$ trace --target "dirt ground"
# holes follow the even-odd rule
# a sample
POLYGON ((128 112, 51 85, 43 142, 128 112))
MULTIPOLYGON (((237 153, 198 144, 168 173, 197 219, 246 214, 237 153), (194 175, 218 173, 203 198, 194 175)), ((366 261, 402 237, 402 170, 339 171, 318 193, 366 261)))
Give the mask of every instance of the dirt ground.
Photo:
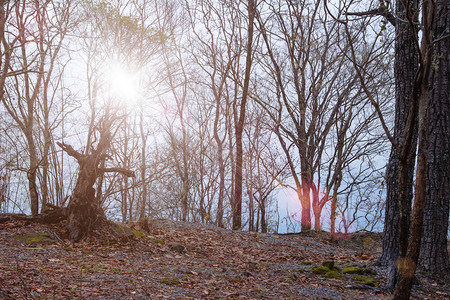
MULTIPOLYGON (((393 295, 383 290, 385 270, 374 265, 381 249, 381 234, 362 233, 345 236, 334 242, 330 241, 326 233, 313 233, 281 235, 230 231, 213 226, 163 220, 151 221, 147 233, 138 227, 131 228, 124 225, 116 225, 120 234, 112 235, 101 230, 88 240, 73 245, 65 238, 61 227, 36 224, 25 221, 12 221, 0 224, 0 299, 235 299, 391 299, 393 295)), ((412 296, 416 299, 450 299, 450 285, 443 279, 419 272, 412 296)))

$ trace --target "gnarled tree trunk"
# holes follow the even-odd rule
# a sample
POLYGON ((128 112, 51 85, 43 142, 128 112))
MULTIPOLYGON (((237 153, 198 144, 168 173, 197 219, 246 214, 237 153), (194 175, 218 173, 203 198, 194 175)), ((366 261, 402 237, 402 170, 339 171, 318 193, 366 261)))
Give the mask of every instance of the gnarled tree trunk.
POLYGON ((97 129, 100 134, 100 138, 95 150, 92 144, 87 146, 92 150, 83 154, 75 150, 69 145, 62 143, 57 144, 72 157, 76 158, 79 165, 79 171, 76 185, 67 208, 67 228, 69 232, 69 237, 72 242, 76 242, 87 236, 88 234, 106 219, 105 215, 100 203, 96 199, 94 186, 98 177, 107 172, 119 172, 130 177, 134 176, 133 172, 120 168, 105 168, 101 167, 101 162, 104 162, 107 157, 107 151, 111 142, 111 135, 110 130, 113 123, 117 118, 112 117, 108 118, 104 118, 100 121, 97 129))

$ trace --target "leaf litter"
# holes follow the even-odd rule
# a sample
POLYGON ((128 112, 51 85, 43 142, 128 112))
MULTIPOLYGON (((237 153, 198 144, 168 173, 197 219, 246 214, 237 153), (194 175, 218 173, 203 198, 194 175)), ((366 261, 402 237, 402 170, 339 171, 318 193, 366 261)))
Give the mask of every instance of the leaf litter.
MULTIPOLYGON (((225 230, 214 226, 165 220, 150 221, 148 231, 136 233, 136 224, 129 224, 131 234, 123 236, 112 236, 105 232, 97 232, 87 240, 73 245, 64 238, 61 228, 41 224, 12 222, 0 224, 0 299, 222 299, 391 299, 393 295, 383 290, 385 270, 375 265, 379 252, 380 235, 373 234, 372 241, 367 249, 356 238, 353 244, 348 240, 332 242, 325 235, 311 233, 288 235, 267 234, 225 230), (339 270, 344 267, 359 267, 363 270, 371 270, 372 284, 367 285, 348 274, 342 274, 339 270), (314 266, 331 261, 338 267, 332 273, 314 274, 314 266), (46 239, 37 239, 27 242, 22 237, 42 236, 46 239)), ((438 278, 418 274, 419 285, 414 286, 413 297, 419 299, 443 299, 450 298, 448 283, 438 278)))

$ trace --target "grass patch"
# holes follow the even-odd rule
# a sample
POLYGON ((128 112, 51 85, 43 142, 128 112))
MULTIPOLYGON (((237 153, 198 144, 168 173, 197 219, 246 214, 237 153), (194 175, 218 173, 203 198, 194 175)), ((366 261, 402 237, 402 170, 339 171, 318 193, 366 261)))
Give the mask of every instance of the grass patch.
POLYGON ((180 285, 180 280, 179 282, 178 278, 174 277, 169 277, 171 278, 162 278, 160 281, 160 283, 166 285, 171 286, 180 285))
POLYGON ((17 240, 19 240, 27 244, 31 244, 43 242, 51 242, 52 240, 50 236, 46 233, 41 233, 37 234, 33 234, 21 236, 15 236, 14 238, 17 240))
POLYGON ((150 238, 151 241, 158 244, 165 245, 165 241, 161 239, 157 238, 150 238))

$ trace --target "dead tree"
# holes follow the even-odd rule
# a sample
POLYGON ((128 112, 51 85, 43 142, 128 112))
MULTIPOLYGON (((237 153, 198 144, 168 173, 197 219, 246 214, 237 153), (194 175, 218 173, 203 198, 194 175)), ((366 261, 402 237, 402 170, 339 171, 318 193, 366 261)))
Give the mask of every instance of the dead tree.
POLYGON ((128 170, 120 168, 102 168, 100 164, 108 158, 107 152, 110 146, 112 138, 111 129, 112 125, 119 118, 115 117, 103 117, 100 121, 96 129, 100 135, 98 143, 94 148, 95 140, 87 146, 91 149, 84 154, 77 151, 70 145, 63 143, 57 143, 68 155, 74 157, 77 161, 79 165, 79 171, 76 185, 73 192, 66 210, 67 223, 67 227, 69 234, 69 238, 72 242, 76 242, 87 236, 92 230, 96 228, 106 220, 105 214, 100 203, 96 203, 95 190, 94 186, 98 178, 106 172, 118 172, 132 178, 134 173, 128 170))

